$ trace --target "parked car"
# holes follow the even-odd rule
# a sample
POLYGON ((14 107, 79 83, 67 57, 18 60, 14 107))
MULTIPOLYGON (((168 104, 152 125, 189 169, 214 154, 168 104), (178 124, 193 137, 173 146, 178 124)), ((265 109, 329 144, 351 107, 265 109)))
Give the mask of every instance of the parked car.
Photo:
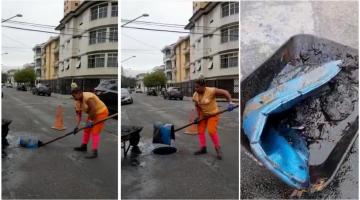
POLYGON ((5 83, 2 83, 2 87, 6 86, 5 85, 5 83))
POLYGON ((35 95, 39 95, 46 96, 44 95, 51 96, 51 90, 49 86, 48 85, 44 85, 44 84, 39 83, 34 87, 32 89, 32 94, 35 95))
POLYGON ((13 85, 10 83, 6 83, 6 87, 9 88, 13 88, 13 85))
POLYGON ((108 108, 110 115, 118 112, 118 80, 116 79, 110 79, 108 80, 102 80, 96 88, 94 88, 94 92, 105 104, 108 108))
POLYGON ((27 89, 25 85, 19 85, 15 88, 18 90, 23 91, 27 91, 27 89))
POLYGON ((183 94, 180 89, 181 88, 175 87, 169 87, 165 92, 163 97, 165 98, 163 99, 178 99, 183 100, 183 94))
POLYGON ((150 89, 147 91, 147 95, 150 96, 157 96, 156 90, 154 89, 150 89))
POLYGON ((121 88, 121 104, 132 104, 133 102, 133 100, 128 90, 124 88, 121 88))
POLYGON ((138 89, 135 89, 135 93, 143 93, 143 92, 140 88, 136 88, 138 89))

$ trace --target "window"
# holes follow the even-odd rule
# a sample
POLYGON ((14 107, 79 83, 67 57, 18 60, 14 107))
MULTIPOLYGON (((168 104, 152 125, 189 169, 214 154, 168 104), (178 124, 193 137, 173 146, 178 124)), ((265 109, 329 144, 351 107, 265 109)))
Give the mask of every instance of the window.
POLYGON ((201 61, 197 61, 198 64, 197 71, 200 71, 201 69, 201 61))
POLYGON ((76 67, 77 69, 81 68, 81 59, 79 57, 77 60, 76 67))
POLYGON ((225 3, 224 3, 221 5, 222 9, 222 17, 228 16, 229 14, 229 3, 227 2, 225 3))
POLYGON ((75 6, 78 6, 78 3, 75 3, 75 6))
POLYGON ((109 34, 109 42, 117 42, 118 40, 118 28, 116 27, 112 27, 111 29, 110 27, 109 34))
POLYGON ((106 29, 98 29, 100 30, 90 31, 89 34, 89 44, 92 45, 90 44, 100 43, 104 43, 106 40, 106 29))
POLYGON ((228 27, 222 29, 221 32, 221 43, 223 43, 231 41, 237 41, 238 39, 238 25, 234 26, 228 27))
POLYGON ((103 54, 98 54, 96 55, 89 55, 88 58, 88 68, 95 68, 104 67, 105 63, 105 55, 103 54))
POLYGON ((106 40, 106 29, 99 29, 101 30, 97 30, 97 43, 104 43, 106 40))
POLYGON ((212 60, 209 62, 208 69, 212 69, 213 68, 213 64, 212 60))
POLYGON ((89 34, 90 38, 89 36, 89 44, 95 44, 96 42, 96 31, 91 31, 89 34))
POLYGON ((68 70, 70 66, 70 60, 67 60, 66 65, 66 70, 68 70))
POLYGON ((222 29, 221 32, 221 43, 224 43, 228 41, 228 29, 226 28, 224 29, 222 29))
POLYGON ((221 8, 221 16, 224 17, 232 15, 239 13, 239 2, 224 2, 226 3, 222 3, 221 8))
POLYGON ((112 3, 111 10, 111 16, 113 17, 117 17, 118 15, 118 4, 116 3, 112 3))
POLYGON ((117 53, 112 53, 110 54, 109 52, 108 56, 107 65, 109 67, 118 67, 118 59, 117 61, 118 56, 117 53))
POLYGON ((99 6, 99 18, 103 18, 107 17, 107 4, 106 4, 99 6))
POLYGON ((238 67, 238 53, 232 53, 228 54, 225 54, 220 56, 220 68, 227 68, 234 67, 238 67))
POLYGON ((234 27, 230 27, 229 30, 229 35, 230 37, 229 36, 230 41, 238 41, 238 35, 239 33, 238 26, 232 26, 234 27))
POLYGON ((95 20, 99 18, 103 18, 107 17, 107 4, 101 4, 103 5, 98 5, 94 7, 92 7, 90 12, 91 16, 91 20, 95 20))
POLYGON ((237 2, 231 2, 230 4, 229 2, 230 10, 230 15, 233 15, 239 13, 239 3, 237 2))

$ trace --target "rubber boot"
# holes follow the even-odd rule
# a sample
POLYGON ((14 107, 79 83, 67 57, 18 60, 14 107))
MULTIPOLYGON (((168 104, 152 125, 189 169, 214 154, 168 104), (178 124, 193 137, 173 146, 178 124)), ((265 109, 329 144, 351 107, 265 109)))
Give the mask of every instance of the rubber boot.
POLYGON ((215 148, 217 156, 216 156, 218 160, 222 160, 222 153, 220 147, 216 147, 218 148, 215 148))
POLYGON ((98 156, 98 151, 96 150, 92 150, 92 154, 90 156, 86 156, 85 158, 90 159, 97 158, 98 156))
POLYGON ((74 150, 76 151, 80 151, 84 152, 87 151, 87 144, 81 144, 81 146, 79 147, 75 147, 74 150))
POLYGON ((194 155, 199 155, 208 153, 207 152, 207 151, 206 147, 202 147, 201 149, 195 152, 194 151, 194 155))
POLYGON ((137 146, 133 146, 131 152, 138 155, 142 153, 139 147, 137 146))

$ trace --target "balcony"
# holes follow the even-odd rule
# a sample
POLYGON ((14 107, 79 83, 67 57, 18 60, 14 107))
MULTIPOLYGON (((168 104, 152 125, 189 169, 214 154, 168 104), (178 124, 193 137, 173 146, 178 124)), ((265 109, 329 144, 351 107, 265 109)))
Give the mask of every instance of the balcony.
POLYGON ((183 48, 183 54, 186 54, 190 52, 190 47, 189 46, 185 46, 187 47, 183 48))
POLYGON ((190 69, 190 62, 188 62, 190 61, 186 62, 184 66, 185 66, 185 69, 190 69))
POLYGON ((172 65, 167 65, 164 70, 165 73, 173 71, 172 70, 172 65))
POLYGON ((171 60, 171 58, 170 54, 165 54, 163 58, 164 63, 171 60))
POLYGON ((54 53, 58 53, 59 51, 59 47, 58 46, 54 48, 54 53))
POLYGON ((171 53, 170 56, 171 60, 175 60, 176 56, 176 54, 175 53, 171 53))
POLYGON ((35 54, 34 57, 35 60, 41 58, 41 54, 35 54))

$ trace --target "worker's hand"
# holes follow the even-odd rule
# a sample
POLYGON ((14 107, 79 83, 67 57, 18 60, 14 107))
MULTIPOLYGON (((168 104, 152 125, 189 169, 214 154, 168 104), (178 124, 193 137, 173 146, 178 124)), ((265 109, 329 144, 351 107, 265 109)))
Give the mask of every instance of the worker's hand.
POLYGON ((196 117, 193 122, 194 124, 198 124, 199 122, 199 117, 196 117))
POLYGON ((80 129, 76 126, 73 131, 74 136, 78 131, 80 129))
POLYGON ((235 106, 237 105, 231 102, 230 101, 227 107, 227 110, 230 111, 234 110, 235 106))
POLYGON ((86 128, 92 128, 93 126, 93 121, 87 121, 86 126, 86 128))

